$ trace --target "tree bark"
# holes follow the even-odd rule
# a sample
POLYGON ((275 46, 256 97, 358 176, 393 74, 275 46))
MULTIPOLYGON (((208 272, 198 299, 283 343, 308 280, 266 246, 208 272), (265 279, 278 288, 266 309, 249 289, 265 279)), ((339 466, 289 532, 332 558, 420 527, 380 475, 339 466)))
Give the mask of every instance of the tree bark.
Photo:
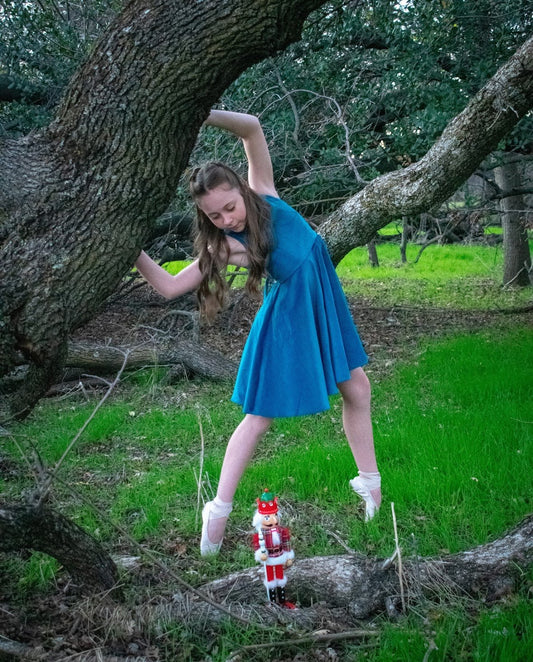
POLYGON ((508 160, 494 170, 495 180, 500 189, 502 196, 499 203, 502 220, 504 255, 504 263, 503 284, 518 287, 524 287, 530 285, 531 258, 527 230, 526 217, 527 209, 522 195, 509 195, 509 193, 520 189, 521 181, 520 166, 516 161, 508 160))
POLYGON ((202 3, 171 0, 132 0, 107 30, 70 83, 53 123, 45 130, 22 139, 0 141, 0 376, 10 372, 20 351, 31 364, 25 384, 12 404, 15 415, 25 415, 58 375, 65 358, 68 333, 91 318, 131 266, 150 233, 151 223, 168 208, 203 121, 228 85, 250 65, 278 51, 299 37, 304 18, 324 0, 206 0, 202 3))
POLYGON ((115 564, 97 541, 72 522, 56 511, 46 506, 18 505, 0 505, 0 551, 5 552, 29 549, 43 552, 57 559, 76 580, 88 586, 106 590, 113 589, 118 581, 118 574, 115 564))
POLYGON ((533 37, 531 37, 479 92, 459 115, 451 121, 439 139, 422 159, 406 168, 376 178, 356 195, 347 201, 321 224, 320 233, 325 239, 334 262, 338 263, 353 247, 365 245, 378 230, 392 220, 429 211, 443 202, 471 175, 485 157, 497 147, 499 140, 533 107, 533 37))
POLYGON ((376 237, 375 235, 367 245, 367 249, 369 258, 370 265, 375 268, 379 267, 379 259, 376 246, 376 237))

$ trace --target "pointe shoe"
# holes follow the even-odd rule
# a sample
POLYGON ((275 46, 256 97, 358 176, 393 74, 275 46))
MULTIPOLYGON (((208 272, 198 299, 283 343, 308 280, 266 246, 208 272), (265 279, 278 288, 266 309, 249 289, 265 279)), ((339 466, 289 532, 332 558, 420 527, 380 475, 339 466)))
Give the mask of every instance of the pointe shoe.
POLYGON ((364 500, 365 506, 365 514, 364 521, 367 522, 371 520, 379 509, 378 505, 371 494, 371 490, 380 488, 381 484, 380 475, 378 472, 364 475, 361 471, 360 474, 349 481, 349 483, 353 490, 364 500))
POLYGON ((200 546, 201 555, 205 556, 218 554, 222 544, 223 538, 219 541, 214 543, 209 539, 208 530, 210 520, 216 519, 224 517, 227 518, 232 510, 232 504, 220 501, 215 496, 214 500, 206 503, 202 511, 202 528, 200 546))

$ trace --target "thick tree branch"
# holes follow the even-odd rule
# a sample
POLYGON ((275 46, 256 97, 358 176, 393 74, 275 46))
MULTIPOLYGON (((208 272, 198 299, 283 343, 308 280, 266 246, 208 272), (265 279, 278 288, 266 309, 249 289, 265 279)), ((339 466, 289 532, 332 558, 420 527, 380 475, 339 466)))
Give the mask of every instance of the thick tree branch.
POLYGON ((446 200, 475 169, 484 158, 497 147, 499 140, 533 107, 533 36, 513 56, 476 95, 461 114, 451 121, 439 139, 423 158, 407 168, 390 173, 377 178, 333 213, 320 227, 320 231, 328 245, 333 260, 337 263, 355 246, 365 245, 378 229, 395 219, 427 211, 446 200))
MULTIPOLYGON (((510 532, 496 540, 464 552, 440 558, 409 558, 402 561, 403 580, 407 589, 407 605, 414 606, 423 598, 451 600, 465 598, 481 599, 489 604, 511 594, 520 586, 521 578, 533 561, 533 516, 529 516, 510 532)), ((399 603, 400 586, 397 567, 393 564, 359 554, 348 554, 339 556, 319 557, 297 560, 288 572, 287 594, 299 602, 301 619, 309 618, 314 626, 318 625, 317 619, 324 618, 326 610, 342 609, 346 620, 368 618, 377 613, 391 612, 391 603, 399 603)), ((231 595, 231 600, 255 608, 262 602, 262 577, 256 567, 214 581, 203 587, 217 599, 224 599, 231 595)))
POLYGON ((56 377, 66 354, 67 334, 93 317, 104 300, 115 290, 149 236, 154 220, 168 208, 202 123, 227 86, 250 65, 282 49, 299 37, 303 22, 310 11, 323 4, 323 0, 206 0, 200 4, 173 0, 131 0, 102 37, 70 83, 53 123, 44 131, 20 141, 0 142, 0 164, 3 176, 0 185, 0 376, 11 371, 18 351, 32 364, 24 388, 20 390, 11 405, 16 415, 24 415, 56 377))
POLYGON ((0 551, 18 551, 22 549, 31 549, 49 554, 58 560, 79 582, 109 590, 116 585, 118 578, 116 566, 98 542, 91 537, 78 526, 53 509, 43 505, 37 507, 32 505, 0 505, 0 551))

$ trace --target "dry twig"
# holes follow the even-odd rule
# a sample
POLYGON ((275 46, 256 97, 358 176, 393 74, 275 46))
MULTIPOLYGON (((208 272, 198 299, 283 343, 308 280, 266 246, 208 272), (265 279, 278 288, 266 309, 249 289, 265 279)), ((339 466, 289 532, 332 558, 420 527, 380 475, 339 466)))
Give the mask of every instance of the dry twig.
POLYGON ((259 644, 244 646, 234 653, 235 656, 242 652, 248 652, 255 650, 293 646, 298 646, 302 644, 335 641, 368 637, 375 637, 379 635, 379 631, 355 629, 337 633, 317 633, 297 638, 259 644))
POLYGON ((199 474, 197 480, 197 505, 195 519, 195 524, 198 525, 200 506, 201 495, 202 479, 204 459, 205 450, 205 446, 203 430, 201 417, 199 411, 197 414, 200 436, 201 443, 200 454, 200 459, 199 474))
POLYGON ((402 611, 405 612, 405 599, 403 581, 403 574, 402 563, 401 550, 399 544, 396 518, 395 513, 394 504, 395 503, 391 502, 391 506, 393 522, 396 549, 396 553, 398 560, 398 572, 400 588, 400 592, 402 608, 402 611))

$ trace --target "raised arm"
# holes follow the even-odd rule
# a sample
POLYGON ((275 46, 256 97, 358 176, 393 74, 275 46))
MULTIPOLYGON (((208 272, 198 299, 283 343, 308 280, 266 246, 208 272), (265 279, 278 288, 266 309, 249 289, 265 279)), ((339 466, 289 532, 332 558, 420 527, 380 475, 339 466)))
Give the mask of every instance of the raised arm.
POLYGON ((212 110, 205 124, 229 131, 242 139, 248 162, 248 182, 250 186, 256 193, 278 197, 274 184, 272 164, 268 147, 261 125, 257 117, 249 114, 218 110, 212 110))
POLYGON ((198 266, 198 261, 196 260, 186 267, 176 275, 171 275, 161 267, 142 250, 135 264, 137 269, 149 284, 158 292, 167 299, 172 299, 194 290, 198 288, 202 279, 202 275, 198 266))

